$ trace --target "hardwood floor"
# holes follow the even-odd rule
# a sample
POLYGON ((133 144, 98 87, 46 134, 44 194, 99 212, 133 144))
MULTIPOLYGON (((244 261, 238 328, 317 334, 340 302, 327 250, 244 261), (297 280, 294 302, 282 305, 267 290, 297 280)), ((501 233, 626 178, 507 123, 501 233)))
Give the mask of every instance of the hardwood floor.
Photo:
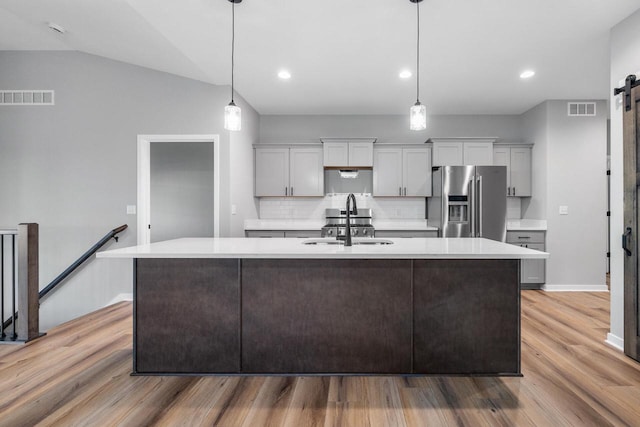
POLYGON ((121 303, 52 329, 46 337, 25 345, 0 346, 0 425, 5 426, 116 426, 212 426, 503 426, 605 426, 640 425, 640 365, 604 343, 609 321, 609 295, 605 293, 547 293, 539 291, 522 291, 522 378, 404 377, 131 377, 131 303, 121 303))

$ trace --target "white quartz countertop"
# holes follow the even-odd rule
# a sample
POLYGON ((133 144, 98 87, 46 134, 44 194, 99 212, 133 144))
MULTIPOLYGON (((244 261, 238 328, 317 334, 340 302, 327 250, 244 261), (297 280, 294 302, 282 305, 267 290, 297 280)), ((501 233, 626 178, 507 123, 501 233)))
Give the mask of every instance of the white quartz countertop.
MULTIPOLYGON (((244 221, 244 230, 272 230, 276 231, 285 230, 320 230, 326 223, 326 219, 308 220, 290 220, 268 219, 253 219, 244 221)), ((428 226, 427 220, 414 219, 408 220, 394 220, 372 219, 373 225, 376 230, 393 231, 399 230, 424 231, 438 231, 437 227, 428 226)))
POLYGON ((507 231, 547 231, 547 220, 542 220, 523 219, 519 220, 507 220, 507 231))
MULTIPOLYGON (((547 253, 481 238, 439 238, 383 239, 394 242, 389 245, 356 245, 349 247, 325 244, 305 245, 305 240, 324 241, 332 241, 336 239, 256 238, 185 238, 100 252, 96 253, 98 258, 282 258, 301 258, 390 259, 540 259, 549 258, 547 253)), ((368 240, 357 238, 353 241, 368 240)))

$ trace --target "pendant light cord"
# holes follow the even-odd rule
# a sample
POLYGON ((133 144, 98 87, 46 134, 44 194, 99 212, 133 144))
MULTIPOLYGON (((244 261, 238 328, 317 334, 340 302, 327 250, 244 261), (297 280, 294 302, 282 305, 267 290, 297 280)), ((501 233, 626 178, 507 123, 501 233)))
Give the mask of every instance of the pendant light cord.
POLYGON ((236 2, 232 1, 232 41, 231 64, 231 72, 232 70, 231 77, 231 103, 234 103, 234 98, 233 100, 234 92, 234 62, 235 40, 235 3, 236 2))
POLYGON ((417 65, 416 69, 417 73, 416 80, 416 85, 417 103, 419 103, 419 91, 420 69, 420 63, 419 59, 420 55, 419 56, 420 50, 420 14, 419 7, 420 1, 416 1, 417 13, 417 48, 416 52, 417 60, 417 65))

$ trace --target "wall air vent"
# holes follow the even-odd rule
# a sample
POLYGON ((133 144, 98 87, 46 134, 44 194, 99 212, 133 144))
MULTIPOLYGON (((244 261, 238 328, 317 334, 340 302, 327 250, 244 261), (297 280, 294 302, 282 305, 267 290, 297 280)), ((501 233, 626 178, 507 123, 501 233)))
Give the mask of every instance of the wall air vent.
POLYGON ((54 97, 54 90, 0 90, 0 106, 51 106, 55 104, 54 97))
POLYGON ((596 116, 596 102, 568 102, 568 116, 596 116))

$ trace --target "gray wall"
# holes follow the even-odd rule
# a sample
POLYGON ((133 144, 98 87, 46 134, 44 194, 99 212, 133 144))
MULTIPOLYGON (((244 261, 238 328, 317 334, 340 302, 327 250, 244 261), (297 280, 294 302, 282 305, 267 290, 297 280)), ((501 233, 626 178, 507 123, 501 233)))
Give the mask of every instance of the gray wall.
POLYGON ((516 142, 521 140, 520 117, 511 115, 482 115, 432 116, 428 118, 427 130, 418 132, 409 130, 408 110, 406 115, 353 115, 349 116, 323 115, 318 116, 290 115, 277 116, 263 115, 260 121, 260 142, 269 143, 309 142, 313 141, 318 142, 318 137, 377 137, 379 142, 388 143, 417 143, 424 142, 430 137, 497 137, 504 141, 516 142))
POLYGON ((534 142, 533 159, 533 198, 523 200, 523 218, 546 219, 548 226, 546 246, 551 255, 547 263, 547 286, 604 286, 606 277, 606 250, 607 228, 606 216, 607 204, 606 182, 607 146, 607 102, 597 100, 595 117, 568 117, 567 112, 567 101, 547 101, 523 114, 523 136, 527 142, 534 142), (568 206, 569 215, 559 215, 560 205, 568 206))
MULTIPOLYGON (((136 205, 136 138, 138 134, 219 134, 221 162, 221 236, 241 235, 240 218, 257 218, 251 187, 245 186, 245 181, 252 181, 251 144, 257 141, 259 122, 258 114, 237 95, 236 100, 243 110, 243 131, 231 136, 223 128, 223 108, 229 101, 229 87, 211 85, 79 52, 0 52, 0 87, 8 89, 55 89, 56 105, 51 107, 0 107, 0 224, 12 226, 20 222, 40 223, 40 287, 45 285, 112 228, 127 223, 129 227, 118 244, 112 241, 106 248, 124 247, 136 244, 136 217, 126 215, 126 205, 136 205), (232 219, 230 205, 232 200, 241 200, 241 211, 232 219)), ((131 293, 131 261, 94 260, 72 276, 59 291, 43 302, 41 309, 42 329, 101 307, 118 295, 131 293)))
POLYGON ((214 237, 214 144, 210 142, 180 141, 182 142, 156 142, 150 144, 150 198, 151 242, 161 241, 185 237, 214 237))
POLYGON ((548 179, 547 178, 548 135, 547 122, 547 103, 542 103, 522 115, 522 136, 525 142, 535 143, 532 149, 532 197, 523 199, 521 207, 522 217, 528 219, 546 219, 547 215, 547 205, 546 200, 548 179))
MULTIPOLYGON (((622 109, 620 96, 612 97, 609 103, 610 108, 611 128, 611 235, 610 239, 611 251, 611 265, 610 269, 611 291, 611 318, 609 339, 621 346, 624 335, 624 319, 623 264, 624 256, 620 244, 620 237, 623 233, 623 156, 622 109)), ((636 74, 640 79, 640 9, 611 29, 611 52, 610 93, 630 74, 636 74)))

